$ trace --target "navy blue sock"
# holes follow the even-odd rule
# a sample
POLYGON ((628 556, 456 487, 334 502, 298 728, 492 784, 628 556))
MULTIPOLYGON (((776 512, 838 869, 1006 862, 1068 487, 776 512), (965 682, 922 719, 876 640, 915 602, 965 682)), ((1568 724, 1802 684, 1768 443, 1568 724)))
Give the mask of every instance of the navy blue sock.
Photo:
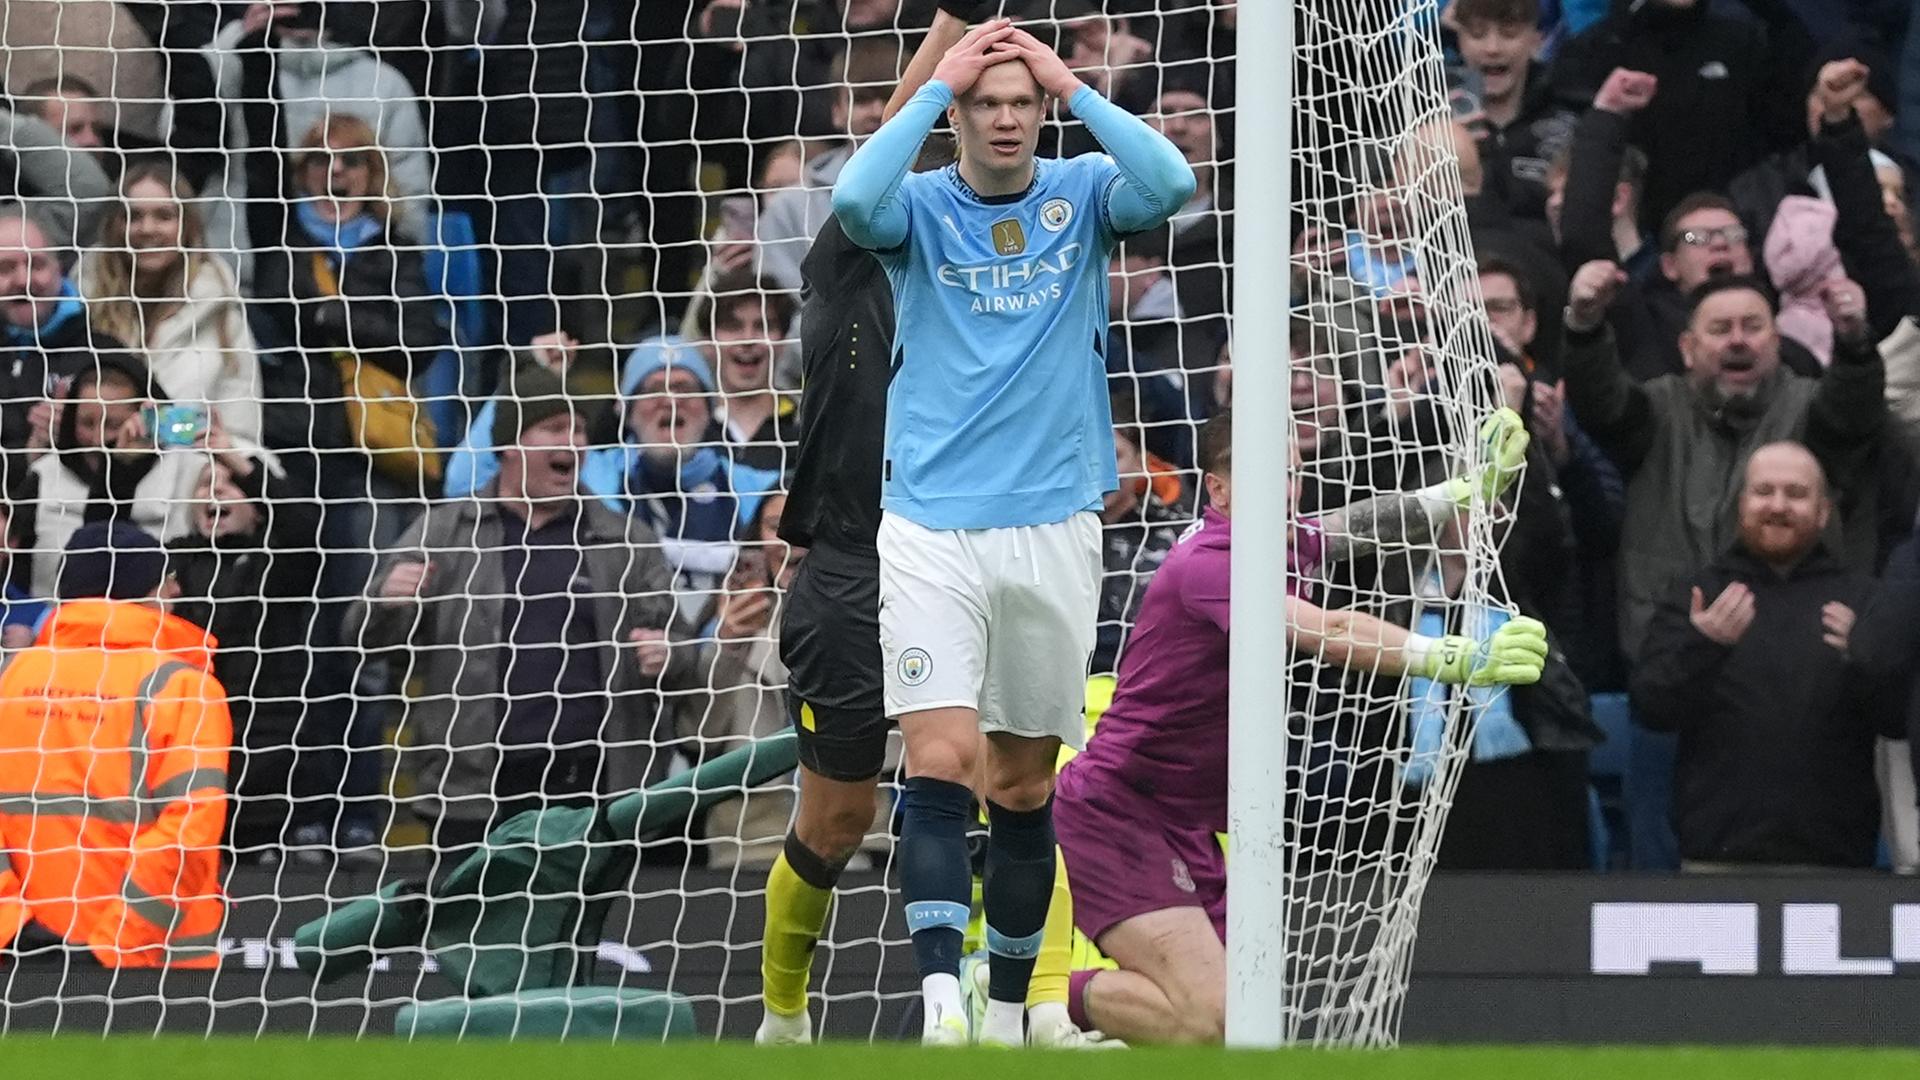
POLYGON ((971 877, 966 840, 967 825, 974 808, 973 794, 967 786, 930 778, 916 777, 906 780, 903 824, 899 855, 906 916, 921 976, 940 973, 958 976, 965 929, 970 919, 971 877))
POLYGON ((1014 811, 988 801, 989 836, 984 881, 984 902, 989 953, 989 999, 1024 1004, 1033 967, 1039 951, 1054 886, 1056 851, 1050 801, 1032 811, 1014 811))

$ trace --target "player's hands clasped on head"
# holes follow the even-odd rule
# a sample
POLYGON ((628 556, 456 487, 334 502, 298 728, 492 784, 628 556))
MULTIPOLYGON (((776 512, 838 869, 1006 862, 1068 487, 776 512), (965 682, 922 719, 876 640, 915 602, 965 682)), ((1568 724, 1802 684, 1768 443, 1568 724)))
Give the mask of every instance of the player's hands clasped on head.
POLYGON ((944 55, 933 73, 933 79, 945 83, 956 97, 972 88, 986 68, 1021 56, 1007 41, 1015 32, 1011 20, 996 17, 970 31, 944 55))
POLYGON ((1071 98, 1083 84, 1066 63, 1055 51, 1024 30, 1015 29, 1007 39, 1004 48, 1010 48, 1023 60, 1044 92, 1062 101, 1071 98))

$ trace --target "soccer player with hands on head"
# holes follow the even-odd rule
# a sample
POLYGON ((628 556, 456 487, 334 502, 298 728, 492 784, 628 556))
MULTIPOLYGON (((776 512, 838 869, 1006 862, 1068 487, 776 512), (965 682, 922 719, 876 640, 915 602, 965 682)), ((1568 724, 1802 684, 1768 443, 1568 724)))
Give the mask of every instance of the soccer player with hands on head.
POLYGON ((1177 148, 1146 124, 1087 88, 1052 50, 1002 18, 971 30, 941 58, 930 81, 848 161, 833 192, 834 214, 850 239, 876 255, 892 284, 898 325, 887 416, 880 529, 880 632, 886 711, 904 732, 907 774, 899 863, 925 1004, 925 1043, 1022 1045, 1028 983, 1048 912, 1056 862, 1051 810, 1054 763, 1060 744, 1083 744, 1083 685, 1095 635, 1101 565, 1098 508, 1117 485, 1104 361, 1095 347, 1108 326, 1106 266, 1123 237, 1160 226, 1192 195, 1196 178, 1177 148), (983 1029, 972 1032, 962 1002, 958 972, 972 886, 966 839, 977 784, 990 822, 983 890, 991 968, 983 1029), (1108 152, 1067 159, 1036 159, 1035 148, 1049 97, 1059 99, 1108 152), (943 170, 910 173, 921 144, 944 113, 958 138, 959 161, 943 170))
MULTIPOLYGON (((799 449, 779 530, 782 540, 807 550, 780 610, 781 657, 788 669, 787 705, 799 750, 799 806, 767 880, 761 964, 763 1016, 755 1037, 761 1044, 794 1045, 813 1041, 807 996, 815 949, 824 932, 836 883, 874 825, 877 782, 888 769, 889 741, 879 624, 882 473, 895 324, 894 296, 886 271, 873 253, 855 244, 835 218, 821 226, 800 268, 805 283, 801 338, 806 393, 800 407, 799 449)), ((1101 1050, 1122 1045, 1076 1028, 1067 1017, 1066 998, 1073 934, 1063 872, 1056 872, 1055 895, 1027 996, 1029 1045, 1101 1050)), ((883 120, 896 114, 929 78, 987 0, 941 0, 940 9, 883 112, 883 120)), ((921 172, 944 168, 953 158, 945 140, 928 140, 911 167, 921 172)), ((984 1010, 990 965, 979 964, 962 988, 977 991, 973 1016, 984 1010)))

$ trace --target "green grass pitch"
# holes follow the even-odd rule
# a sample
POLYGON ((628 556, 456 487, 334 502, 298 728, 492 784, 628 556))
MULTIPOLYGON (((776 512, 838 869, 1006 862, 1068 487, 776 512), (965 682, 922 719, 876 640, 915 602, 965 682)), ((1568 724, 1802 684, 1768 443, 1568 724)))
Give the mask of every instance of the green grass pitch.
POLYGON ((1081 1076, 1106 1080, 1507 1080, 1630 1078, 1634 1080, 1763 1080, 1778 1077, 1910 1080, 1920 1076, 1920 1052, 1834 1049, 1416 1047, 1380 1052, 1291 1051, 1268 1053, 1167 1049, 1083 1054, 991 1051, 925 1051, 909 1046, 829 1045, 803 1049, 763 1050, 742 1043, 632 1046, 271 1039, 95 1038, 11 1036, 0 1041, 4 1075, 39 1080, 67 1077, 76 1080, 306 1080, 435 1080, 562 1080, 573 1077, 607 1080, 656 1077, 693 1080, 771 1077, 787 1080, 1066 1080, 1081 1076))

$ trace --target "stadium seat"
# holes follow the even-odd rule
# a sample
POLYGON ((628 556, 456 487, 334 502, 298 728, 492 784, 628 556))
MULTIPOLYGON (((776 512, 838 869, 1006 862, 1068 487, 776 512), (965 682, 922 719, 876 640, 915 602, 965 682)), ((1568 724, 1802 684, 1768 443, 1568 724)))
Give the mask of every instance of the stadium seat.
POLYGON ((1623 783, 1623 805, 1626 812, 1629 866, 1636 870, 1672 871, 1679 868, 1678 848, 1671 821, 1671 811, 1677 738, 1672 734, 1653 732, 1635 726, 1632 730, 1629 746, 1629 759, 1623 783))
POLYGON ((1590 830, 1596 869, 1611 869, 1613 854, 1624 852, 1627 835, 1627 818, 1623 801, 1624 778, 1627 771, 1632 733, 1631 710, 1625 693, 1592 694, 1590 700, 1593 719, 1605 734, 1605 741, 1589 751, 1590 789, 1592 793, 1590 830))
POLYGON ((1595 778, 1609 778, 1617 783, 1627 770, 1632 729, 1631 709, 1628 697, 1625 693, 1597 693, 1589 697, 1593 719, 1607 737, 1602 744, 1589 751, 1589 771, 1595 778))
POLYGON ((423 262, 429 287, 453 302, 452 345, 435 358, 424 376, 424 387, 441 448, 455 447, 464 436, 467 419, 466 395, 475 389, 464 359, 469 351, 496 344, 488 305, 484 300, 484 267, 473 221, 469 213, 444 210, 428 215, 423 262))

